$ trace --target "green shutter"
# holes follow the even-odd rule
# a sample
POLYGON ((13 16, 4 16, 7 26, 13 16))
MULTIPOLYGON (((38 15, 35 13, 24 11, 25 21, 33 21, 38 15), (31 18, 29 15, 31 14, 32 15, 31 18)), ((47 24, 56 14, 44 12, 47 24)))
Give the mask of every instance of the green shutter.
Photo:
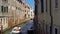
POLYGON ((8 11, 8 6, 7 8, 7 13, 8 11))
POLYGON ((1 6, 1 12, 3 12, 3 6, 1 6))

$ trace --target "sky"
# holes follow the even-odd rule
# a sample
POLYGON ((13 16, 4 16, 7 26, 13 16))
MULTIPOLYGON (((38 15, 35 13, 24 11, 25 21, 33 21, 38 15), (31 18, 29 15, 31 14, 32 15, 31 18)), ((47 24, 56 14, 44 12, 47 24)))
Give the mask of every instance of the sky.
POLYGON ((25 2, 30 5, 30 8, 31 6, 34 10, 34 0, 26 0, 25 2))

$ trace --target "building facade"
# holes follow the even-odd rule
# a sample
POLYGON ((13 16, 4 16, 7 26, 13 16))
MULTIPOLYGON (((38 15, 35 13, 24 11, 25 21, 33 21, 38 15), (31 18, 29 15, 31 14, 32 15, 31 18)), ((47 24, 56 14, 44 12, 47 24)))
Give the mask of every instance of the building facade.
POLYGON ((24 13, 25 7, 25 6, 23 2, 18 0, 0 0, 0 24, 1 22, 3 26, 3 30, 4 30, 8 28, 10 28, 20 23, 20 20, 25 19, 24 17, 25 13, 24 15, 25 11, 24 13))
POLYGON ((60 18, 59 19, 60 15, 60 3, 59 5, 60 0, 35 0, 35 21, 34 19, 35 23, 35 31, 39 33, 37 34, 60 34, 60 20, 59 22, 60 18))
POLYGON ((30 12, 30 6, 27 4, 25 4, 25 18, 29 18, 30 15, 28 15, 28 12, 30 12))
POLYGON ((25 8, 25 17, 31 19, 32 18, 33 20, 34 16, 34 11, 28 4, 24 4, 26 5, 25 8))
POLYGON ((32 19, 34 18, 34 11, 31 7, 30 10, 28 13, 29 16, 30 14, 29 18, 32 19))

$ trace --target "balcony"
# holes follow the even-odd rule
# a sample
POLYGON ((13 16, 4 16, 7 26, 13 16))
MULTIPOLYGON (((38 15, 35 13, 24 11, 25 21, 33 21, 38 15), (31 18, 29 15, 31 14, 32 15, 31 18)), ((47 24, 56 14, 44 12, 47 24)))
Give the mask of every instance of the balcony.
POLYGON ((12 14, 6 13, 4 13, 0 12, 0 16, 12 16, 12 14))

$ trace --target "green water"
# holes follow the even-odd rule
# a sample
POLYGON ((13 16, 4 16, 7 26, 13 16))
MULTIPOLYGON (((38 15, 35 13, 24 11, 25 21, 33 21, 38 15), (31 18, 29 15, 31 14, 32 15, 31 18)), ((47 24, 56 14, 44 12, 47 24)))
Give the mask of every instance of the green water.
MULTIPOLYGON (((10 29, 9 29, 2 33, 5 34, 10 34, 10 33, 14 27, 10 29)), ((24 23, 18 25, 23 26, 24 26, 24 23)))

